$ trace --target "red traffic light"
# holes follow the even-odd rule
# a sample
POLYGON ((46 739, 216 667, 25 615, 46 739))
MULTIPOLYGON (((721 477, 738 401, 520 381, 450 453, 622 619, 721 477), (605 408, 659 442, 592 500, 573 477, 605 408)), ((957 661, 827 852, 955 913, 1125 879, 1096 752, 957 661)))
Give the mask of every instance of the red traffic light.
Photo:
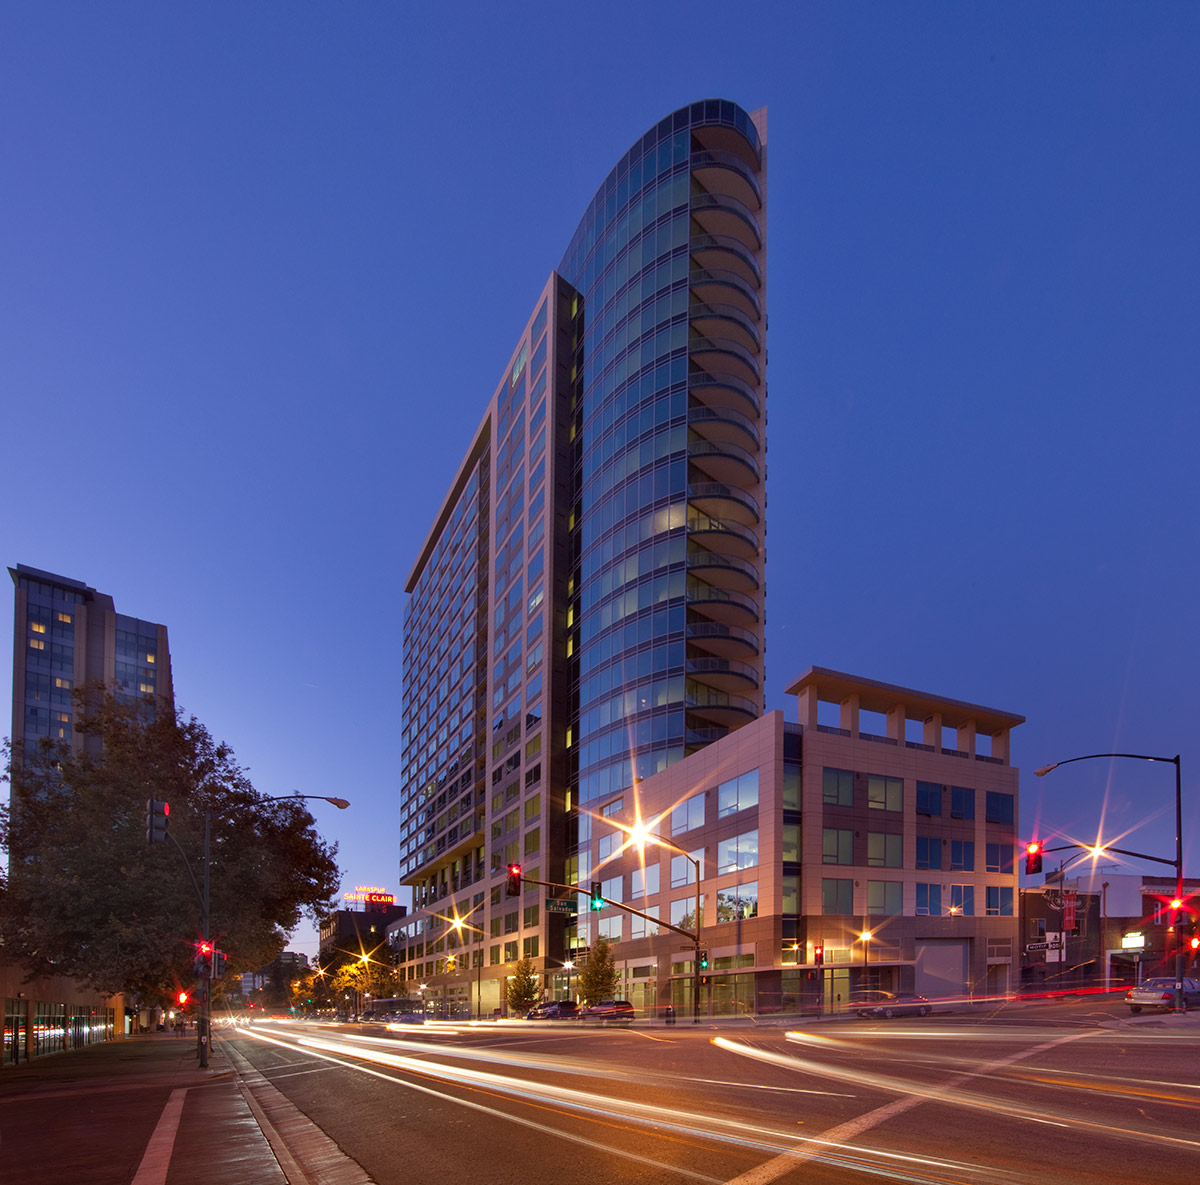
POLYGON ((182 989, 178 994, 178 1001, 181 1006, 187 1004, 189 997, 189 993, 182 989))
POLYGON ((519 896, 521 892, 521 867, 519 863, 514 863, 507 866, 506 888, 505 892, 507 897, 512 897, 519 896))
POLYGON ((1034 840, 1026 844, 1025 871, 1027 875, 1035 875, 1042 872, 1042 854, 1045 846, 1039 841, 1034 840))
POLYGON ((202 941, 197 944, 199 952, 206 955, 211 954, 213 947, 213 943, 206 941, 202 941))
POLYGON ((813 955, 813 963, 818 966, 823 966, 824 946, 819 944, 814 946, 813 955))
POLYGON ((1039 841, 1031 841, 1026 846, 1027 854, 1034 855, 1038 853, 1041 849, 1041 845, 1039 841))
POLYGON ((1189 941, 1190 948, 1194 951, 1200 948, 1200 937, 1194 936, 1189 941))

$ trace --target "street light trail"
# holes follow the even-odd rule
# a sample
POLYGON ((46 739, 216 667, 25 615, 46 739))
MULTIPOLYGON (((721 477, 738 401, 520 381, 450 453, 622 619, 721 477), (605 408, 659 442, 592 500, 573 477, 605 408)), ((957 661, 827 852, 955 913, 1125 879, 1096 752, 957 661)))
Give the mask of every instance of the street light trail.
MULTIPOLYGON (((758 1127, 736 1116, 724 1119, 694 1112, 666 1111, 658 1107, 487 1073, 462 1069, 324 1041, 301 1039, 300 1044, 314 1055, 343 1068, 354 1070, 485 1114, 681 1176, 715 1184, 725 1180, 626 1151, 621 1147, 569 1133, 471 1100, 465 1100, 333 1055, 335 1051, 392 1068, 507 1096, 530 1106, 549 1106, 597 1123, 616 1122, 650 1129, 657 1137, 701 1148, 704 1142, 759 1153, 787 1154, 800 1145, 812 1148, 806 1160, 913 1185, 945 1185, 947 1173, 964 1174, 981 1185, 1006 1185, 1008 1179, 1000 1173, 955 1161, 883 1150, 830 1146, 824 1138, 800 1136, 793 1131, 758 1127)), ((288 1042, 251 1032, 256 1039, 285 1048, 293 1048, 288 1042)), ((559 1067, 560 1072, 575 1073, 574 1067, 559 1067)))
MULTIPOLYGON (((343 1068, 366 1074, 392 1084, 499 1119, 594 1150, 621 1157, 656 1169, 667 1170, 680 1176, 715 1185, 721 1185, 722 1178, 670 1165, 639 1154, 570 1133, 553 1126, 528 1119, 471 1100, 454 1097, 434 1088, 396 1078, 390 1074, 324 1053, 314 1051, 313 1055, 343 1068)), ((261 1042, 291 1049, 291 1043, 251 1031, 248 1035, 261 1042)), ((359 1051, 347 1050, 350 1056, 363 1056, 359 1051)))
MULTIPOLYGON (((1065 1117, 1047 1114, 957 1089, 963 1083, 994 1074, 1015 1063, 1070 1042, 1095 1035, 1085 1032, 1064 1036, 1024 1050, 955 1076, 938 1086, 867 1072, 857 1068, 833 1067, 810 1059, 794 1058, 744 1045, 726 1038, 715 1038, 713 1043, 726 1050, 786 1068, 790 1064, 797 1071, 850 1081, 906 1096, 863 1117, 873 1119, 866 1127, 873 1127, 922 1103, 931 1102, 1000 1114, 1019 1120, 1075 1129, 1089 1129, 1106 1136, 1150 1142, 1159 1147, 1168 1144, 1191 1151, 1200 1151, 1200 1141, 1167 1135, 1159 1131, 1146 1131, 1094 1122, 1083 1115, 1065 1117)), ((834 1143, 857 1136, 862 1129, 855 1120, 834 1129, 824 1137, 834 1143)), ((745 1179, 737 1178, 737 1185, 758 1185, 775 1178, 747 1175, 745 1179)), ((791 1170, 782 1164, 789 1154, 784 1154, 780 1159, 780 1174, 791 1170)))
POLYGON ((346 1034, 344 1040, 376 1046, 389 1050, 399 1049, 418 1054, 434 1053, 455 1059, 477 1061, 556 1073, 637 1083, 648 1086, 662 1085, 676 1086, 682 1083, 704 1086, 735 1086, 739 1088, 849 1098, 856 1097, 854 1093, 807 1088, 775 1086, 699 1078, 680 1074, 662 1075, 634 1073, 625 1065, 611 1067, 591 1061, 575 1061, 565 1064, 562 1057, 515 1052, 507 1045, 501 1049, 477 1049, 350 1034, 346 1034))

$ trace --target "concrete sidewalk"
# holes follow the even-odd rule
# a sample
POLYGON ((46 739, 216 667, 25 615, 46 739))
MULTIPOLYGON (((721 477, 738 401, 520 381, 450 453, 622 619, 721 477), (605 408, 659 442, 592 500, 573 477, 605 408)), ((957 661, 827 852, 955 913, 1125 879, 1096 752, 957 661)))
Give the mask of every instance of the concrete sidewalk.
POLYGON ((63 1181, 98 1185, 300 1185, 370 1185, 368 1176, 251 1067, 217 1032, 207 1069, 199 1069, 195 1040, 166 1033, 138 1036, 45 1057, 0 1071, 0 1158, 4 1179, 28 1185, 62 1185, 63 1181))

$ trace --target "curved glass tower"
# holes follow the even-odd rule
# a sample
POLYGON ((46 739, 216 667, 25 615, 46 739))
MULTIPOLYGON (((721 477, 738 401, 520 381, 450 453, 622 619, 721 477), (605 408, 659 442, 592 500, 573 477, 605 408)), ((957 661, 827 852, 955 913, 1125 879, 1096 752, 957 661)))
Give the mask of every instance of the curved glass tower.
POLYGON ((562 260, 536 301, 406 582, 400 881, 413 889, 413 911, 394 934, 404 979, 424 982, 450 1014, 498 1007, 507 967, 527 956, 548 974, 587 940, 587 925, 543 901, 554 885, 584 883, 590 874, 584 847, 591 819, 631 785, 762 714, 764 601, 766 115, 713 99, 682 108, 653 127, 628 150, 597 191, 562 260), (506 868, 520 863, 526 888, 513 900, 505 892, 506 868))
POLYGON ((603 799, 760 715, 763 707, 765 444, 765 110, 750 116, 732 102, 713 100, 691 104, 661 121, 632 146, 599 188, 562 261, 560 271, 582 295, 582 333, 576 356, 573 565, 570 595, 574 761, 580 805, 603 799))

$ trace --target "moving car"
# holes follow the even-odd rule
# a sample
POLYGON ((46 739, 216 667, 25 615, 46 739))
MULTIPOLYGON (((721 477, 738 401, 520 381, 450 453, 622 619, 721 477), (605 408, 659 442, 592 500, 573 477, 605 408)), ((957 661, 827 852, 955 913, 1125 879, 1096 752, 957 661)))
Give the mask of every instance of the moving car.
POLYGON ((581 1014, 581 1019, 588 1020, 596 1020, 623 1023, 631 1023, 635 1018, 635 1011, 632 1004, 625 1000, 608 1000, 596 1002, 584 1008, 581 1014))
MULTIPOLYGON (((1140 1013, 1143 1008, 1162 1008, 1166 1010, 1173 1010, 1175 1005, 1175 987, 1176 981, 1174 977, 1151 977, 1129 990, 1125 998, 1132 1014, 1140 1013)), ((1190 1007, 1200 1006, 1200 980, 1193 978, 1183 978, 1182 1011, 1186 1011, 1190 1007)))
POLYGON ((893 993, 882 991, 873 991, 867 994, 874 998, 870 1000, 854 1000, 859 1015, 863 1017, 880 1017, 889 1019, 894 1016, 909 1015, 927 1016, 932 1010, 932 1004, 926 997, 913 993, 893 993))
POLYGON ((568 1000, 548 1001, 536 1006, 526 1014, 526 1020, 576 1019, 579 1015, 578 1005, 574 1001, 568 1000))

